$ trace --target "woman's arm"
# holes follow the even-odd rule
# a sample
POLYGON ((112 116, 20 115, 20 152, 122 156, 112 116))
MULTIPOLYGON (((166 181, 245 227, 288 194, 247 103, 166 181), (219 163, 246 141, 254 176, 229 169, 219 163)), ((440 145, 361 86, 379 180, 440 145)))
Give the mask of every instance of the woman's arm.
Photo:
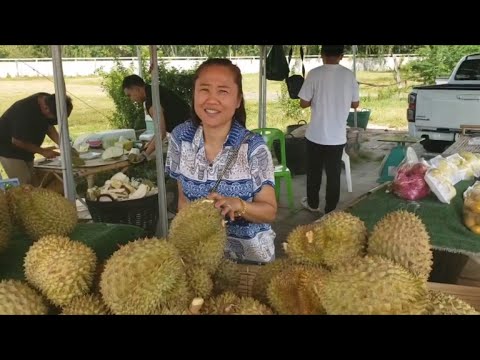
POLYGON ((227 215, 233 222, 236 214, 240 214, 245 220, 256 223, 271 223, 276 219, 277 205, 274 188, 269 185, 264 185, 260 191, 255 195, 252 202, 243 201, 239 198, 235 197, 224 197, 217 193, 213 193, 208 196, 208 198, 215 200, 215 207, 222 210, 220 211, 223 216, 227 215))

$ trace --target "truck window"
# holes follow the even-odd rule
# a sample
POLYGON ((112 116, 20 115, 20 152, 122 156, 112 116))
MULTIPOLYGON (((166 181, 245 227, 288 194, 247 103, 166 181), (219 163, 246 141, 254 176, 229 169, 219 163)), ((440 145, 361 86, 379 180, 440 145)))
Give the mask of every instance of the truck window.
POLYGON ((455 76, 455 80, 480 80, 480 59, 473 59, 471 60, 465 60, 459 67, 455 76))

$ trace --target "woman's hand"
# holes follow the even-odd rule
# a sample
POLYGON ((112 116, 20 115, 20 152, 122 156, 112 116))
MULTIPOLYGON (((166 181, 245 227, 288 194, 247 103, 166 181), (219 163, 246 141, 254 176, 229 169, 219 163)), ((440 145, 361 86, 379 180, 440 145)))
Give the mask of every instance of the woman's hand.
POLYGON ((210 193, 207 198, 214 200, 214 206, 218 209, 220 209, 223 217, 228 216, 232 222, 235 218, 235 212, 241 212, 243 206, 242 202, 239 198, 231 197, 224 197, 217 193, 210 193))

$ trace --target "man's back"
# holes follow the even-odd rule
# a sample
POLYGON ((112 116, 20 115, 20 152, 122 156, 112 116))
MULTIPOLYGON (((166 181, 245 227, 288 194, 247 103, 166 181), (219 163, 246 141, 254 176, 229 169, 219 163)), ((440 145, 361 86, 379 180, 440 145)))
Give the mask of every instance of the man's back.
MULTIPOLYGON (((188 103, 186 102, 179 96, 169 89, 161 85, 159 86, 160 94, 160 100, 164 113, 166 125, 166 131, 170 132, 178 125, 189 119, 191 111, 188 103)), ((151 86, 147 84, 146 89, 146 109, 148 110, 152 105, 152 99, 151 86)))
POLYGON ((346 143, 346 123, 352 101, 358 100, 358 85, 352 72, 343 66, 338 64, 325 64, 310 71, 299 94, 300 98, 311 101, 312 114, 311 121, 306 133, 306 137, 313 142, 326 145, 336 145, 346 143))

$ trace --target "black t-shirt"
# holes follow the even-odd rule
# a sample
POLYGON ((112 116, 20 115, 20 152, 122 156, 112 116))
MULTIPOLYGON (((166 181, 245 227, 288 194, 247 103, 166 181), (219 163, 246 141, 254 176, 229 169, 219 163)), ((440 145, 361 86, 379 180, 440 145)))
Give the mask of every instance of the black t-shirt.
MULTIPOLYGON (((171 132, 178 125, 189 119, 191 116, 191 112, 189 104, 182 99, 182 98, 172 91, 160 85, 159 87, 160 97, 160 102, 164 112, 165 121, 166 125, 166 132, 171 132)), ((146 87, 146 99, 145 104, 147 113, 152 105, 152 95, 151 86, 147 84, 146 87)))
POLYGON ((33 161, 34 154, 19 148, 12 144, 12 137, 25 142, 28 142, 37 146, 41 146, 45 138, 49 126, 58 124, 56 120, 49 119, 42 114, 38 101, 39 96, 50 95, 46 93, 37 93, 16 102, 6 110, 4 114, 0 117, 0 156, 9 158, 13 158, 28 161, 33 161))

